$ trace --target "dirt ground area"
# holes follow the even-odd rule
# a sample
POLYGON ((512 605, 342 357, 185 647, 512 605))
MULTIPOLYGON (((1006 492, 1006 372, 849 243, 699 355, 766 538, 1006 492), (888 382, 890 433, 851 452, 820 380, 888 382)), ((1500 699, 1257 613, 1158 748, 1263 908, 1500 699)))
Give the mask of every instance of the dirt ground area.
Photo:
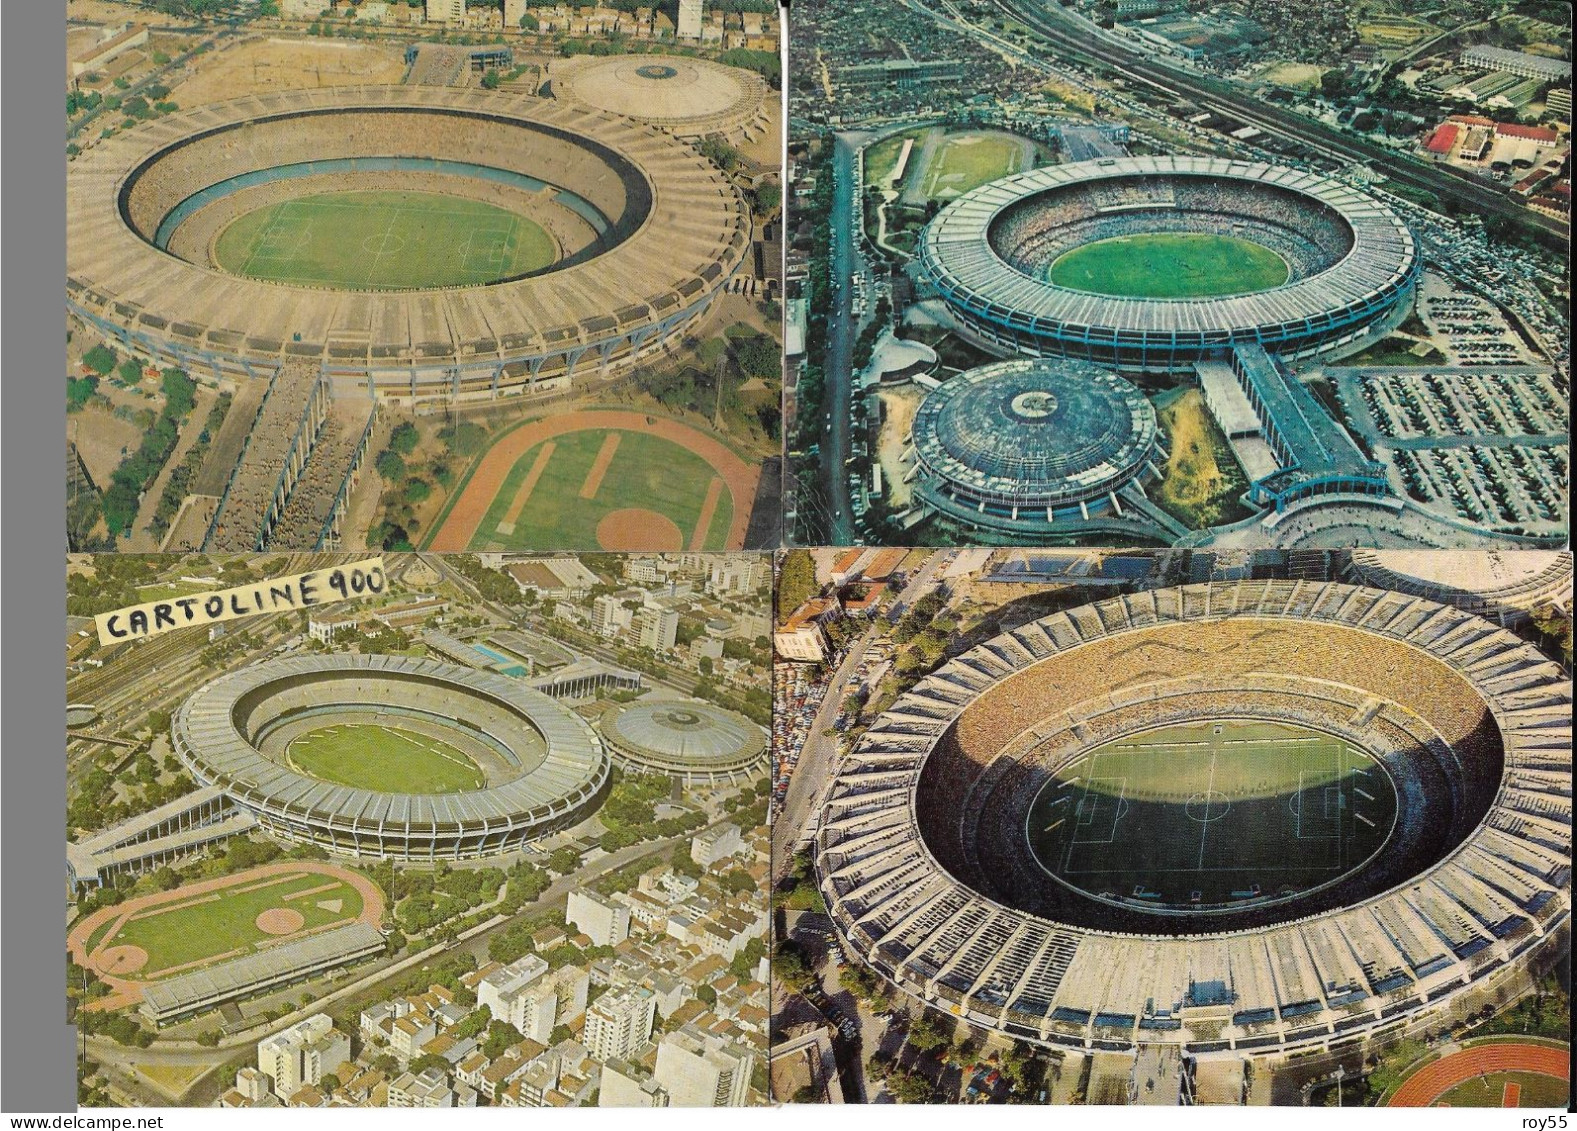
MULTIPOLYGON (((79 412, 67 415, 68 437, 74 441, 93 481, 101 490, 107 488, 111 476, 127 453, 136 449, 142 440, 143 430, 131 421, 120 419, 101 401, 95 400, 79 412)), ((109 389, 107 385, 100 385, 108 392, 120 394, 120 390, 109 389)))
MULTIPOLYGON (((150 13, 145 8, 112 0, 68 0, 65 6, 67 19, 109 24, 132 22, 147 22, 150 13)), ((179 22, 161 17, 154 22, 173 25, 179 22)))
POLYGON ((902 454, 909 444, 912 424, 926 391, 912 384, 902 387, 880 390, 878 396, 883 406, 883 421, 878 438, 877 458, 882 470, 886 504, 890 512, 900 511, 910 505, 913 487, 903 479, 912 466, 902 461, 902 454))
POLYGON ((171 97, 184 107, 193 107, 267 91, 354 85, 392 85, 400 83, 405 70, 402 47, 393 44, 339 41, 316 42, 268 38, 249 40, 204 59, 194 75, 173 88, 171 97))

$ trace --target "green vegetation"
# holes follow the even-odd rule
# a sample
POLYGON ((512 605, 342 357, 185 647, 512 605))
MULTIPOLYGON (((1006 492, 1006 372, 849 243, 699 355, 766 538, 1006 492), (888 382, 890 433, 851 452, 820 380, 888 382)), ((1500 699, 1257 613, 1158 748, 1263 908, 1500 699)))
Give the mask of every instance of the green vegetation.
POLYGON ((786 552, 782 558, 776 594, 778 619, 780 623, 792 612, 818 592, 815 563, 809 551, 804 549, 791 549, 786 552))
POLYGON ((434 794, 480 789, 486 780, 479 767, 456 748, 432 738, 384 725, 343 724, 322 728, 295 739, 287 749, 287 760, 294 769, 323 780, 354 787, 389 793, 434 794))
POLYGON ((1047 280, 1056 286, 1110 296, 1157 299, 1190 298, 1249 293, 1277 287, 1288 280, 1288 266, 1277 254, 1252 241, 1230 236, 1189 233, 1153 233, 1103 239, 1074 249, 1057 258, 1046 270, 1047 280))
POLYGON ((115 369, 118 360, 116 352, 104 344, 94 346, 83 354, 82 359, 83 363, 101 377, 105 377, 115 369))
POLYGON ((1026 144, 1017 139, 998 134, 969 133, 947 136, 925 173, 924 194, 932 200, 945 200, 961 195, 981 185, 1022 170, 1026 144))
POLYGON ((1334 738, 1292 724, 1211 720, 1156 729, 1105 744, 1061 769, 1030 806, 1031 848, 1047 869, 1092 892, 1109 891, 1174 906, 1222 904, 1263 894, 1296 892, 1333 879, 1362 862, 1387 839, 1397 809, 1389 778, 1370 756, 1334 738))
POLYGON ((440 194, 389 190, 316 194, 250 211, 226 227, 215 242, 215 260, 226 270, 255 278, 322 286, 382 290, 475 285, 536 271, 551 264, 558 254, 555 242, 538 224, 494 205, 440 194))
MULTIPOLYGON (((667 439, 641 432, 593 429, 556 436, 552 455, 510 528, 502 528, 517 503, 516 497, 542 450, 541 444, 526 451, 507 475, 479 527, 472 548, 527 549, 549 547, 598 547, 597 525, 609 512, 629 508, 649 509, 672 520, 687 546, 697 525, 715 472, 702 457, 667 439), (618 446, 593 499, 579 497, 604 444, 612 434, 619 437, 618 446)), ((726 488, 719 499, 701 545, 707 549, 723 549, 732 522, 734 501, 726 488)))
POLYGON ((1208 411, 1201 390, 1190 387, 1158 411, 1158 422, 1167 438, 1168 460, 1159 483, 1150 492, 1156 503, 1192 529, 1232 523, 1253 513, 1240 499, 1250 485, 1226 439, 1208 411))
POLYGON ((80 378, 67 377, 67 409, 68 413, 80 411, 91 400, 97 389, 100 379, 94 375, 80 378))
POLYGON ((129 532, 136 517, 143 493, 158 475, 177 443, 180 424, 194 404, 195 383, 182 369, 164 369, 162 381, 165 403, 158 417, 145 435, 137 451, 126 458, 113 474, 110 484, 103 497, 103 517, 111 534, 117 536, 129 532))
POLYGON ((1393 367, 1434 365, 1443 363, 1447 358, 1437 347, 1400 336, 1392 336, 1370 346, 1362 352, 1343 360, 1342 365, 1355 366, 1393 367))
POLYGON ((232 403, 232 394, 225 392, 220 394, 208 413, 202 429, 193 445, 168 477, 150 523, 150 531, 157 537, 162 538, 169 528, 199 471, 232 403))
POLYGON ((125 923, 104 942, 108 946, 137 946, 147 953, 149 963, 135 974, 145 980, 171 968, 218 957, 234 951, 250 951, 276 938, 256 926, 258 915, 275 908, 294 910, 304 917, 304 931, 355 918, 361 914, 362 896, 350 885, 313 872, 305 875, 284 875, 259 884, 240 885, 250 889, 229 888, 189 901, 171 904, 169 910, 155 909, 125 923), (311 891, 310 897, 295 898, 295 893, 311 891))

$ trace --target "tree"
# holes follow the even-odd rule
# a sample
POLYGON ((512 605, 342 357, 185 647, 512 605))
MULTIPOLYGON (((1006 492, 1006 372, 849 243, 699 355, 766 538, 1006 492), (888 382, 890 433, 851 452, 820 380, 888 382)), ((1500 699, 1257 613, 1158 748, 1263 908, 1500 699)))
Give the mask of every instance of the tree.
POLYGON ((1339 97, 1345 92, 1347 83, 1347 74, 1337 67, 1324 71, 1321 77, 1321 91, 1327 99, 1335 99, 1339 97))
POLYGON ((908 1043, 919 1052, 928 1052, 948 1043, 948 1039, 928 1015, 922 1014, 911 1026, 908 1035, 908 1043))
POLYGON ((82 362, 100 376, 104 377, 114 370, 118 360, 115 351, 100 343, 83 354, 82 362))
POLYGON ((403 478, 406 470, 405 463, 399 454, 391 449, 386 448, 376 459, 375 466, 380 476, 387 482, 395 482, 403 478))
POLYGON ((418 430, 410 422, 401 422, 391 432, 387 447, 403 456, 411 454, 418 444, 420 438, 418 430))
POLYGON ((818 591, 814 560, 807 549, 791 549, 784 556, 779 576, 777 595, 778 615, 780 622, 818 591))

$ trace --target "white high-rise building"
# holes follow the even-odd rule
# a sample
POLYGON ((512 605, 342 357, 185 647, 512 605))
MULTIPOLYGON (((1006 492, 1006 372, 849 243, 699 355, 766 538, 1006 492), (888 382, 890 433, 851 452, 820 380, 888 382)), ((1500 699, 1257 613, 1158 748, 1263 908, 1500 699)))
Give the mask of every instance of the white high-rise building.
POLYGON ((679 0, 676 34, 679 39, 699 39, 701 35, 701 27, 704 14, 704 0, 679 0))
POLYGON ((425 0, 424 13, 425 23, 463 24, 466 10, 465 0, 425 0))
POLYGON ((630 912, 628 907, 613 902, 604 896, 592 891, 574 890, 569 893, 566 910, 566 921, 592 939, 594 945, 613 947, 629 938, 630 912))
POLYGON ((745 846, 739 826, 730 822, 708 829, 693 837, 691 843, 691 859, 703 867, 710 867, 717 862, 744 852, 745 846))
POLYGON ((754 1054, 740 1045, 686 1026, 678 1032, 665 1035, 659 1045, 653 1080, 668 1094, 671 1106, 711 1107, 742 1106, 747 1102, 751 1076, 754 1065, 754 1054))
POLYGON ((665 1090, 652 1077, 642 1075, 635 1067, 618 1059, 604 1064, 600 1078, 598 1107, 641 1107, 652 1108, 668 1106, 669 1099, 665 1090))
POLYGON ((258 1069, 272 1080, 274 1093, 286 1101, 304 1086, 318 1084, 325 1073, 337 1073, 350 1059, 350 1042, 348 1036, 334 1029, 332 1020, 327 1014, 316 1014, 258 1043, 258 1069))
POLYGON ((627 1058, 651 1036, 656 1008, 654 995, 644 987, 605 992, 587 1011, 582 1041, 591 1057, 599 1061, 627 1058))
POLYGON ((613 636, 630 626, 632 615, 631 610, 625 607, 623 600, 618 595, 606 594, 598 597, 593 603, 592 616, 592 628, 603 636, 613 636))
POLYGON ((558 1009, 558 995, 554 980, 548 976, 548 964, 537 954, 527 954, 520 959, 484 977, 477 985, 477 1004, 488 1006, 492 1018, 511 1024, 524 1036, 545 1044, 550 1043, 558 1009))
POLYGON ((676 611, 649 606, 636 612, 633 623, 639 646, 654 651, 670 651, 675 645, 679 616, 676 611))

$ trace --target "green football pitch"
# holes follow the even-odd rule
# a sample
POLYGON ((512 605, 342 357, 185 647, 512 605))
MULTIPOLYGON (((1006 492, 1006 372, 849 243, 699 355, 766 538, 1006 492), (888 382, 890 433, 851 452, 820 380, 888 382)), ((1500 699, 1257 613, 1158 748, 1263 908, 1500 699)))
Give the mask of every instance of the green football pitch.
MULTIPOLYGON (((700 456, 662 437, 631 431, 591 429, 562 434, 525 451, 506 476, 475 533, 472 549, 603 548, 598 529, 602 520, 614 511, 643 510, 671 521, 682 541, 678 548, 688 547, 703 516, 716 471, 700 456), (618 443, 605 467, 597 470, 606 446, 615 435, 618 443), (547 442, 554 446, 539 467, 547 442)), ((718 495, 701 543, 704 550, 724 549, 733 518, 733 501, 726 485, 718 495)))
POLYGON ((1249 903, 1287 897, 1334 880, 1362 864, 1386 842, 1398 806, 1389 776, 1370 755, 1332 736, 1296 725, 1245 720, 1210 720, 1147 731, 1100 746, 1060 770, 1033 801, 1026 827, 1032 851, 1045 869, 1088 894, 1171 908, 1249 903))
POLYGON ((102 944, 108 947, 134 946, 146 951, 148 962, 136 972, 138 978, 156 977, 164 971, 240 951, 249 952, 277 937, 256 926, 258 915, 275 908, 299 912, 303 922, 299 930, 310 930, 360 917, 363 905, 361 894, 351 885, 316 872, 272 877, 257 883, 222 889, 194 897, 190 902, 172 905, 168 910, 153 908, 125 922, 102 944), (311 895, 291 896, 310 891, 311 895))
POLYGON ((538 224, 492 204, 439 194, 390 190, 325 193, 287 201, 250 211, 228 225, 214 243, 217 265, 236 274, 273 281, 355 289, 391 290, 483 284, 535 271, 552 264, 558 255, 555 242, 538 224))
POLYGON ((287 761, 298 771, 326 781, 379 792, 418 794, 435 794, 480 789, 485 783, 485 775, 472 761, 454 747, 428 737, 386 725, 368 724, 330 725, 295 738, 287 749, 287 761))
POLYGON ((1045 271, 1048 282, 1065 288, 1110 296, 1155 299, 1193 298, 1250 293, 1280 286, 1290 274, 1286 262, 1274 252, 1251 241, 1229 236, 1185 233, 1153 233, 1104 239, 1073 249, 1054 260, 1045 271))

